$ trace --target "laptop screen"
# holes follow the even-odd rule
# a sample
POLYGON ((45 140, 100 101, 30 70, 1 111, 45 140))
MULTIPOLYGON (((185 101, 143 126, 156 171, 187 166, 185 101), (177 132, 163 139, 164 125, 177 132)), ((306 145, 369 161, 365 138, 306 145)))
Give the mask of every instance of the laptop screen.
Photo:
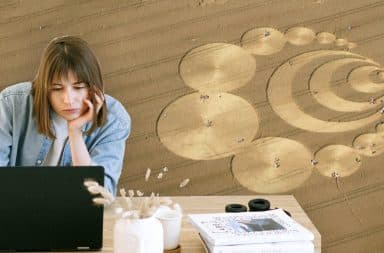
POLYGON ((103 207, 94 205, 92 201, 92 196, 83 184, 85 179, 93 179, 103 186, 104 176, 104 171, 102 167, 91 166, 87 167, 0 167, 0 192, 1 196, 0 213, 0 251, 41 251, 64 250, 77 250, 81 249, 96 250, 102 248, 103 216, 103 207))

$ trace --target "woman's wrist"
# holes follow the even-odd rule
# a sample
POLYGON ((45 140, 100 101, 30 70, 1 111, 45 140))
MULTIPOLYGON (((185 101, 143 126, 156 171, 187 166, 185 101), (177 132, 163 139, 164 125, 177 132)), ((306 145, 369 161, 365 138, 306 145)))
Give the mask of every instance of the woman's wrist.
POLYGON ((81 129, 77 128, 73 128, 73 129, 69 127, 68 128, 68 134, 69 138, 74 137, 82 137, 83 134, 81 129))

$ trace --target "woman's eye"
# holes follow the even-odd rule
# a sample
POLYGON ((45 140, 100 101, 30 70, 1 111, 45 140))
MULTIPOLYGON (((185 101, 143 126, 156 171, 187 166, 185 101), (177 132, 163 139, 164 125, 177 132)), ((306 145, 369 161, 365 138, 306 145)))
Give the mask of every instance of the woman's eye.
POLYGON ((84 85, 80 86, 76 86, 73 88, 77 89, 81 89, 88 88, 84 85))
POLYGON ((88 87, 86 83, 79 83, 73 87, 76 89, 83 89, 88 87))

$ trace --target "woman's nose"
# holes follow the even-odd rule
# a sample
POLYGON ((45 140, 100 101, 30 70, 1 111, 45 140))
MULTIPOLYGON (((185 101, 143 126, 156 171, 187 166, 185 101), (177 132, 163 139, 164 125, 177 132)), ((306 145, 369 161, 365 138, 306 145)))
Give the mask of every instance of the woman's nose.
POLYGON ((63 102, 66 104, 72 104, 74 97, 74 96, 73 92, 69 89, 65 89, 64 91, 63 98, 63 102))

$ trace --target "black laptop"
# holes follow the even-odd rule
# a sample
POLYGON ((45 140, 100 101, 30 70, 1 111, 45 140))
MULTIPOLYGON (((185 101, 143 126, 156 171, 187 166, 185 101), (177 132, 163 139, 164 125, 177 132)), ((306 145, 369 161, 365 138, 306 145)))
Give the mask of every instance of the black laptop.
POLYGON ((70 251, 81 250, 97 250, 102 248, 103 218, 103 207, 92 204, 92 197, 83 184, 85 179, 93 179, 103 186, 104 176, 104 167, 88 166, 90 167, 0 167, 0 251, 57 251, 66 250, 70 251))

